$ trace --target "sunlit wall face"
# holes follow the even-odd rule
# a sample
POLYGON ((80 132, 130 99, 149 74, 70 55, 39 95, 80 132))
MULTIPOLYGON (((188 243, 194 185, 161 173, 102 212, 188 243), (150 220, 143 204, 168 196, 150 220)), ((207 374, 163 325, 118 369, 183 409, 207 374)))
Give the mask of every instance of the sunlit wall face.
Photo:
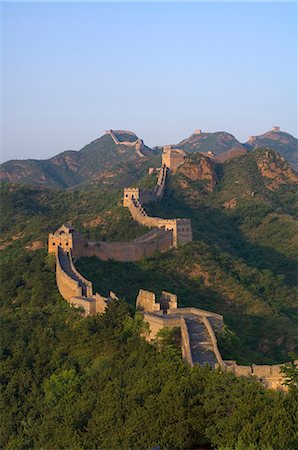
POLYGON ((132 129, 151 146, 178 142, 198 128, 208 131, 229 131, 242 141, 246 141, 249 135, 257 135, 270 129, 272 125, 280 125, 281 129, 297 136, 297 50, 296 46, 297 18, 295 3, 251 3, 231 2, 223 3, 36 3, 2 3, 2 51, 3 55, 2 104, 3 115, 2 126, 1 159, 24 158, 45 158, 67 149, 78 149, 111 128, 132 129))

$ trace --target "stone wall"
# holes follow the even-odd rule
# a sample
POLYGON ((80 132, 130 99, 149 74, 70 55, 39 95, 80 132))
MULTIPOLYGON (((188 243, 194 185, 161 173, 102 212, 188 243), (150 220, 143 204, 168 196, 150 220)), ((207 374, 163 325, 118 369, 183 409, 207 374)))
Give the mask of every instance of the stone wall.
POLYGON ((140 202, 133 197, 131 199, 127 198, 126 203, 134 220, 143 225, 149 227, 154 227, 163 228, 166 230, 171 230, 173 234, 173 246, 177 246, 179 244, 184 244, 192 241, 192 236, 191 219, 166 219, 155 217, 150 217, 140 202))
POLYGON ((172 145, 168 145, 163 147, 162 160, 162 165, 166 166, 169 170, 174 171, 182 164, 183 164, 185 159, 186 155, 185 151, 181 149, 172 149, 172 145))
POLYGON ((150 312, 155 311, 161 311, 165 313, 169 310, 177 307, 177 295, 173 294, 163 290, 159 301, 157 301, 154 293, 146 290, 140 289, 136 302, 136 308, 141 310, 150 312))
MULTIPOLYGON (((149 217, 143 206, 143 204, 155 201, 162 200, 164 193, 166 184, 166 180, 168 168, 164 162, 159 171, 156 185, 153 191, 142 190, 134 187, 126 188, 124 190, 123 206, 128 207, 134 220, 141 224, 150 228, 162 228, 166 230, 172 231, 172 245, 176 246, 179 244, 184 244, 192 241, 192 236, 191 219, 166 219, 155 217, 149 217)), ((183 154, 178 153, 180 158, 183 157, 184 161, 184 151, 183 154)), ((171 155, 172 153, 172 149, 169 152, 164 154, 171 155)))
POLYGON ((149 324, 150 332, 149 336, 147 336, 147 340, 151 341, 151 340, 155 339, 159 331, 164 328, 180 328, 181 326, 182 321, 183 317, 171 317, 167 315, 162 315, 162 311, 160 315, 158 315, 148 311, 143 313, 144 321, 148 323, 149 324))
POLYGON ((56 256, 56 281, 59 292, 66 301, 70 302, 73 297, 82 297, 82 287, 80 286, 78 281, 74 279, 64 270, 62 260, 62 252, 59 246, 56 256))
POLYGON ((142 140, 137 138, 135 141, 120 141, 114 132, 119 133, 123 133, 128 134, 134 136, 134 133, 128 131, 120 130, 116 130, 115 132, 112 130, 107 130, 105 133, 111 137, 116 145, 124 145, 130 147, 135 147, 136 153, 142 158, 146 156, 141 151, 144 145, 142 140))
POLYGON ((72 297, 69 302, 73 307, 82 309, 82 314, 83 316, 87 316, 96 314, 96 303, 95 299, 83 297, 79 297, 72 297))
POLYGON ((171 231, 167 231, 163 229, 155 229, 137 239, 127 242, 109 242, 103 241, 91 242, 87 242, 84 248, 83 256, 95 256, 102 260, 107 260, 111 259, 124 262, 131 261, 137 261, 145 257, 152 257, 155 253, 165 251, 173 245, 173 240, 171 231))
POLYGON ((117 297, 112 292, 108 298, 104 297, 97 293, 94 296, 92 283, 81 275, 74 266, 72 256, 72 250, 65 250, 59 245, 56 251, 56 280, 58 289, 63 298, 74 307, 79 308, 83 308, 83 315, 91 315, 104 312, 110 300, 117 297))
POLYGON ((56 254, 58 247, 59 247, 67 251, 71 250, 74 257, 78 258, 83 255, 84 241, 80 233, 76 231, 69 225, 63 225, 57 229, 54 233, 50 233, 48 239, 48 252, 56 254))
POLYGON ((136 301, 136 308, 142 311, 159 311, 160 309, 160 304, 156 301, 156 297, 154 293, 146 290, 140 289, 136 301))
MULTIPOLYGON (((262 383, 265 388, 271 389, 285 391, 287 390, 287 386, 283 384, 286 378, 281 370, 287 364, 271 365, 257 365, 253 364, 252 366, 237 365, 236 361, 225 361, 225 371, 231 372, 238 376, 254 376, 258 378, 262 383)), ((297 365, 298 361, 293 362, 297 365)))

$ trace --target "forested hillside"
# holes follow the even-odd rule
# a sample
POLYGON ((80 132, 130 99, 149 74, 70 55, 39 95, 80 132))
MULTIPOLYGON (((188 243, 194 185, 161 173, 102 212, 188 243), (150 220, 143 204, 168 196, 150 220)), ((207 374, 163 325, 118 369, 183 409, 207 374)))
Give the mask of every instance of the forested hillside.
POLYGON ((84 319, 59 296, 50 263, 44 251, 28 252, 6 249, 1 259, 2 286, 1 291, 1 357, 0 368, 1 390, 0 403, 1 407, 0 436, 1 447, 9 449, 44 448, 94 449, 99 448, 119 449, 124 448, 138 449, 159 446, 163 449, 202 448, 252 449, 297 449, 297 389, 293 372, 290 368, 291 389, 288 395, 264 390, 258 382, 199 367, 189 368, 183 361, 170 333, 164 334, 154 346, 149 344, 139 336, 143 324, 138 315, 133 318, 131 310, 124 301, 114 301, 104 315, 84 319))
MULTIPOLYGON (((1 327, 2 331, 0 372, 1 386, 1 447, 11 449, 35 448, 110 449, 128 448, 135 449, 159 446, 163 449, 216 448, 242 450, 285 449, 294 450, 298 447, 297 422, 297 374, 292 370, 289 394, 265 391, 259 383, 198 367, 191 369, 183 363, 174 333, 163 333, 152 346, 140 336, 144 324, 134 309, 136 296, 140 288, 159 293, 166 290, 177 294, 179 306, 197 306, 222 314, 227 328, 219 337, 220 351, 225 359, 235 359, 242 364, 273 364, 297 359, 298 324, 297 251, 297 176, 284 159, 271 150, 259 149, 219 164, 198 153, 191 155, 177 171, 169 175, 165 195, 162 202, 146 205, 148 212, 163 217, 191 217, 194 239, 192 243, 135 263, 122 263, 82 257, 76 264, 81 273, 93 282, 96 290, 106 296, 111 289, 122 299, 113 303, 103 316, 83 318, 62 299, 56 287, 53 259, 46 254, 47 235, 64 222, 70 222, 89 239, 130 240, 148 231, 132 220, 127 209, 121 206, 122 193, 117 183, 107 190, 93 185, 81 190, 53 190, 9 183, 1 185, 1 327)), ((153 186, 156 175, 143 176, 138 172, 134 175, 139 186, 153 186)))

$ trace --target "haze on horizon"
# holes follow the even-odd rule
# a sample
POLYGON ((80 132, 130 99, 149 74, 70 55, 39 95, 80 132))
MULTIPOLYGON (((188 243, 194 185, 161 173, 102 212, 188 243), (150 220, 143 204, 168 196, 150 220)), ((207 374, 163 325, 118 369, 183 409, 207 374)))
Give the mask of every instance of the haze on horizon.
POLYGON ((228 3, 2 3, 2 50, 3 54, 1 160, 31 158, 45 159, 67 149, 79 149, 111 128, 132 130, 150 146, 179 142, 198 128, 207 131, 228 131, 242 142, 247 141, 249 135, 259 135, 276 125, 297 137, 297 7, 295 3, 228 3))

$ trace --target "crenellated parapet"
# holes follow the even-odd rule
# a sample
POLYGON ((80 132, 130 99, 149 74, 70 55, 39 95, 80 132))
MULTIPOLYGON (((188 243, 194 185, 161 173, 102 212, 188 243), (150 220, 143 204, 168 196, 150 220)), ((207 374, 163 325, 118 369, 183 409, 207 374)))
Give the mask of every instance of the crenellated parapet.
MULTIPOLYGON (((225 372, 230 372, 237 376, 256 377, 266 388, 271 389, 285 391, 287 390, 283 368, 288 364, 268 365, 254 365, 249 366, 239 365, 235 361, 223 360, 218 347, 216 334, 222 331, 224 327, 223 316, 219 314, 193 307, 181 308, 177 308, 177 296, 163 291, 161 299, 158 302, 154 293, 148 291, 140 290, 136 302, 136 306, 142 313, 145 321, 149 327, 149 334, 145 337, 150 341, 156 338, 160 330, 164 328, 179 328, 181 332, 181 345, 182 355, 186 362, 192 366, 196 363, 202 365, 207 364, 214 368, 218 368, 225 372), (163 305, 163 297, 169 295, 170 303, 163 305), (175 300, 171 303, 171 299, 175 300)), ((293 363, 298 365, 298 360, 293 363)))
POLYGON ((163 147, 162 160, 162 165, 168 168, 169 170, 174 171, 181 165, 183 164, 186 157, 186 152, 182 149, 173 149, 171 145, 167 145, 163 147))
POLYGON ((111 294, 109 297, 104 297, 97 293, 93 294, 93 288, 92 283, 80 274, 75 267, 73 262, 72 249, 64 250, 62 246, 58 246, 56 252, 56 280, 58 289, 63 298, 74 307, 83 309, 83 315, 91 315, 104 312, 111 298, 111 294))
POLYGON ((171 246, 177 247, 178 246, 192 241, 192 233, 191 220, 189 219, 178 218, 174 219, 167 219, 156 217, 152 217, 148 215, 143 205, 143 204, 163 199, 166 182, 168 167, 164 164, 159 172, 156 185, 152 192, 133 187, 128 188, 124 188, 123 206, 128 207, 133 218, 136 221, 142 225, 151 228, 158 228, 173 232, 172 233, 172 241, 171 246))
POLYGON ((116 145, 124 145, 130 147, 135 147, 136 153, 137 153, 139 157, 144 158, 145 156, 142 152, 142 150, 144 146, 143 140, 138 138, 131 140, 120 140, 117 136, 122 134, 127 135, 130 137, 136 137, 135 134, 129 131, 121 130, 106 130, 106 134, 110 136, 116 145))

